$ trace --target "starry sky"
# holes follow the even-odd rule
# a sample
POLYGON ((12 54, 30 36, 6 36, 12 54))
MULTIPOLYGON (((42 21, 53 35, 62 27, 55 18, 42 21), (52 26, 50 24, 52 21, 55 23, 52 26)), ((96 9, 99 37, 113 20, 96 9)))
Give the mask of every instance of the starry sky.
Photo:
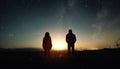
POLYGON ((65 37, 68 32, 69 29, 72 29, 73 33, 76 35, 77 39, 75 46, 75 48, 79 50, 84 49, 94 49, 109 48, 113 48, 115 47, 115 43, 119 38, 120 40, 120 1, 118 0, 0 0, 0 48, 42 48, 42 41, 45 34, 45 32, 49 32, 52 39, 54 45, 55 42, 63 42, 66 47, 66 44, 65 37))

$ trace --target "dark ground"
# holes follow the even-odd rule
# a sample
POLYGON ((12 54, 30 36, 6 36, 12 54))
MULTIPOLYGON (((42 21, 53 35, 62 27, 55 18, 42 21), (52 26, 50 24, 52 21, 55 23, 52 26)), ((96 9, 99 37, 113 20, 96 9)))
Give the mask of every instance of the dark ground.
POLYGON ((106 49, 98 50, 88 51, 90 50, 82 51, 77 51, 73 54, 67 54, 67 52, 65 51, 53 51, 48 55, 44 54, 44 52, 38 49, 0 49, 0 67, 1 67, 0 69, 3 69, 8 67, 12 69, 13 68, 17 68, 15 69, 21 68, 21 69, 25 68, 29 69, 31 68, 33 69, 38 68, 40 69, 45 68, 43 69, 50 68, 48 69, 54 68, 58 69, 63 68, 61 69, 65 68, 69 68, 72 69, 70 68, 79 69, 107 69, 105 68, 110 69, 120 69, 120 49, 106 49))

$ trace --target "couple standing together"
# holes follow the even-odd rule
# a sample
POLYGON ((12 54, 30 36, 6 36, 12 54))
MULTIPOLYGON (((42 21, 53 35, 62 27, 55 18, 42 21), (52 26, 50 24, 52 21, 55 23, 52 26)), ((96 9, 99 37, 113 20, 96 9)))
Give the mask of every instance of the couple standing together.
MULTIPOLYGON (((68 47, 68 53, 72 52, 73 54, 75 50, 74 49, 75 44, 76 40, 76 38, 75 33, 74 35, 71 29, 70 28, 66 36, 66 41, 68 45, 67 49, 68 47)), ((42 45, 44 50, 46 54, 49 54, 52 47, 52 42, 51 37, 49 32, 46 32, 44 37, 43 40, 43 44, 42 45)))

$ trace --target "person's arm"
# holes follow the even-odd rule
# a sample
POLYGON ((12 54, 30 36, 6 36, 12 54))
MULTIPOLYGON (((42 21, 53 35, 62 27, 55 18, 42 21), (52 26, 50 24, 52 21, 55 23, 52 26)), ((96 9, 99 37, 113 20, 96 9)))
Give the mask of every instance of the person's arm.
POLYGON ((76 36, 74 34, 74 40, 75 38, 74 42, 76 42, 76 36))
POLYGON ((52 41, 50 36, 50 44, 52 47, 52 41))
POLYGON ((68 35, 66 35, 66 42, 70 41, 68 39, 68 35))
POLYGON ((45 43, 44 45, 45 39, 44 37, 43 40, 42 45, 44 48, 45 43))

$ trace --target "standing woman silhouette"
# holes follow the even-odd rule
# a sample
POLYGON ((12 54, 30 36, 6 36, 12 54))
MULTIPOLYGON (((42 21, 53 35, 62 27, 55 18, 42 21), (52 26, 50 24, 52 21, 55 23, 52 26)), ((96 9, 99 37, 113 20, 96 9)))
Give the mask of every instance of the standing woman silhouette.
POLYGON ((45 54, 49 54, 52 47, 52 42, 49 32, 46 32, 44 37, 43 40, 43 44, 42 44, 45 54))

